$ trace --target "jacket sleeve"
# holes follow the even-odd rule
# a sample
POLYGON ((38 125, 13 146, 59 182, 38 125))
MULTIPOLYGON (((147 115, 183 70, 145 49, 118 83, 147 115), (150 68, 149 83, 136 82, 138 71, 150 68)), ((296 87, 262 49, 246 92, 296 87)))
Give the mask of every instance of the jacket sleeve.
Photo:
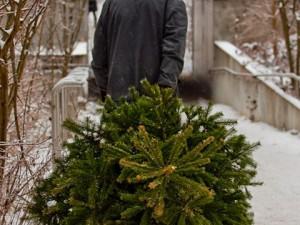
POLYGON ((106 1, 103 6, 100 18, 98 21, 94 37, 94 46, 92 52, 92 57, 93 59, 91 65, 92 68, 95 76, 97 85, 100 89, 102 93, 106 92, 108 79, 108 64, 107 45, 107 41, 106 28, 107 24, 108 4, 108 0, 106 0, 106 1))
POLYGON ((184 58, 186 43, 187 26, 188 24, 187 17, 187 13, 185 3, 181 0, 169 0, 168 4, 166 8, 165 27, 162 45, 162 59, 161 63, 159 79, 158 84, 164 86, 175 88, 177 87, 178 78, 183 69, 184 62, 184 58))

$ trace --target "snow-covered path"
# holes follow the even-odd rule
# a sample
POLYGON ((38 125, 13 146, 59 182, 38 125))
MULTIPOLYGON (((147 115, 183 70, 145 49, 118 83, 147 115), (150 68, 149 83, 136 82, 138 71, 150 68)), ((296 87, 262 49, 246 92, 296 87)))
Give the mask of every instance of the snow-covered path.
POLYGON ((257 180, 265 183, 261 186, 251 189, 253 196, 252 203, 255 216, 255 225, 300 225, 300 136, 280 131, 264 123, 253 123, 240 115, 230 107, 222 105, 215 105, 214 111, 223 111, 225 118, 235 119, 239 121, 236 127, 239 133, 246 135, 249 141, 254 142, 261 141, 261 147, 254 153, 254 157, 258 164, 258 173, 257 180))

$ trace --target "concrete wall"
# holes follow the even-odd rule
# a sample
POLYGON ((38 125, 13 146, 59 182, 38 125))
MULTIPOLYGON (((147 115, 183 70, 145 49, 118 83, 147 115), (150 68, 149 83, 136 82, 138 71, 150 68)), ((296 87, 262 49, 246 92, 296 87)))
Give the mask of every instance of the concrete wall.
MULTIPOLYGON (((295 129, 300 131, 300 105, 299 101, 286 94, 279 88, 271 82, 255 77, 243 75, 236 75, 222 71, 216 71, 211 73, 212 78, 213 100, 214 102, 226 104, 231 106, 242 114, 255 121, 262 121, 267 123, 280 129, 288 130, 295 129)), ((216 68, 227 67, 233 70, 244 73, 248 73, 257 75, 268 72, 268 70, 254 62, 249 61, 250 59, 244 55, 236 48, 230 44, 225 42, 216 42, 215 49, 215 56, 214 65, 216 68)))
POLYGON ((89 72, 88 73, 89 69, 84 67, 78 67, 70 72, 68 76, 60 80, 54 87, 52 91, 52 129, 53 151, 53 159, 61 158, 62 154, 62 145, 64 141, 71 137, 70 132, 66 130, 61 126, 66 119, 70 119, 76 121, 80 108, 80 101, 79 97, 87 98, 87 89, 88 87, 87 80, 89 72))
POLYGON ((213 58, 214 40, 226 40, 232 42, 234 41, 235 31, 235 27, 236 19, 242 16, 249 4, 252 2, 248 0, 194 0, 193 5, 193 42, 193 76, 196 78, 209 80, 208 70, 212 68, 213 64, 213 58))
POLYGON ((207 77, 209 69, 213 66, 213 40, 214 42, 213 33, 213 14, 214 0, 194 0, 193 15, 194 16, 193 23, 193 76, 200 78, 207 77))

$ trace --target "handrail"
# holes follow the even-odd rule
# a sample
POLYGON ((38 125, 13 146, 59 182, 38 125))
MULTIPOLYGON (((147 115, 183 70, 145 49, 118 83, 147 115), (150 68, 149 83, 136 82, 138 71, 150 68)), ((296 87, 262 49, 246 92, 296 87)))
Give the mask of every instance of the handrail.
POLYGON ((211 69, 210 72, 215 72, 222 71, 227 72, 234 75, 239 76, 243 76, 260 77, 286 77, 294 79, 300 82, 300 77, 293 73, 277 73, 279 72, 271 73, 267 73, 255 74, 244 72, 235 71, 227 67, 216 67, 211 69))

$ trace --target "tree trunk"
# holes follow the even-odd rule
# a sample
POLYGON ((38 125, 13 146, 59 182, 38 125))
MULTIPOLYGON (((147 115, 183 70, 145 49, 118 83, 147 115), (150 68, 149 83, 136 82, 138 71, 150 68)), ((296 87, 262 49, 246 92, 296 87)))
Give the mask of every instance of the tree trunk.
POLYGON ((289 22, 286 9, 286 3, 282 0, 280 0, 279 3, 279 9, 282 23, 282 27, 285 40, 287 50, 289 66, 290 72, 294 73, 295 72, 294 67, 294 62, 292 52, 290 37, 290 29, 289 22))
POLYGON ((62 77, 66 77, 68 74, 69 70, 69 66, 71 59, 71 54, 70 52, 66 52, 64 56, 64 61, 62 71, 62 77))
POLYGON ((7 68, 3 65, 5 61, 4 57, 0 56, 0 58, 4 61, 0 62, 0 194, 1 192, 4 175, 4 171, 6 154, 6 148, 3 144, 7 141, 7 134, 8 114, 8 73, 7 68))
MULTIPOLYGON (((297 26, 297 48, 296 65, 296 73, 299 77, 300 73, 300 23, 299 12, 296 12, 295 14, 297 26)), ((299 90, 300 92, 299 87, 299 81, 295 81, 295 93, 298 98, 300 95, 299 90)))
POLYGON ((273 38, 273 53, 276 59, 278 55, 278 44, 277 46, 278 38, 277 34, 278 30, 278 27, 276 13, 277 9, 276 4, 276 0, 273 0, 272 3, 272 26, 273 36, 272 34, 273 38))

